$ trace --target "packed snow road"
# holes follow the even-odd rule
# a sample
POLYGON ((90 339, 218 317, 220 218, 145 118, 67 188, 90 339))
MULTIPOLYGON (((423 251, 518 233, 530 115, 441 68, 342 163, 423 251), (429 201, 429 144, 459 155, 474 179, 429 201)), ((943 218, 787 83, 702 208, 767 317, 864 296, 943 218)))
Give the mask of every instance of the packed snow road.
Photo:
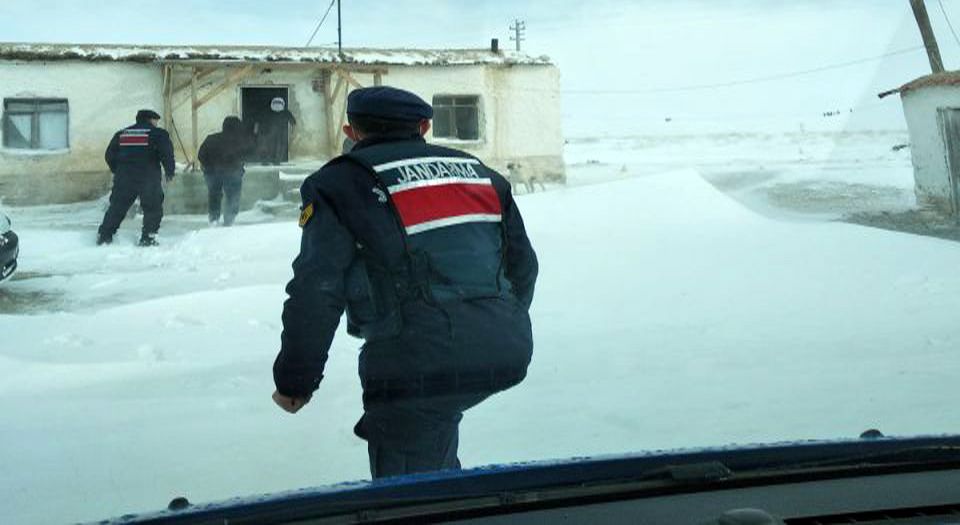
MULTIPOLYGON (((542 263, 533 312, 536 347, 530 375, 522 385, 467 413, 462 429, 461 458, 467 467, 495 463, 678 447, 815 438, 854 437, 869 427, 900 435, 960 432, 960 407, 951 401, 960 368, 955 312, 960 308, 960 244, 840 223, 774 221, 746 209, 691 170, 521 196, 519 202, 542 263)), ((351 433, 361 409, 356 366, 358 343, 340 331, 332 349, 325 380, 310 405, 294 417, 272 406, 271 364, 278 347, 283 290, 300 233, 293 220, 228 228, 170 229, 159 249, 134 248, 135 224, 113 246, 97 248, 90 230, 22 225, 24 271, 39 275, 12 283, 11 289, 57 296, 51 306, 22 315, 0 315, 0 411, 3 415, 0 451, 4 522, 39 523, 89 520, 163 506, 176 495, 199 501, 367 478, 366 446, 351 433)))

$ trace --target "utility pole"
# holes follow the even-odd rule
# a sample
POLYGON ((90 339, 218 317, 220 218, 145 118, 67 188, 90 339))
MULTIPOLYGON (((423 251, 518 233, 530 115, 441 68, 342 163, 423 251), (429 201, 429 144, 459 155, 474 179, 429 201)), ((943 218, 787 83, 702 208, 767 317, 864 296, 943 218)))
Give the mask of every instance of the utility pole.
POLYGON ((341 8, 341 4, 340 0, 337 0, 338 20, 338 54, 341 59, 343 58, 342 43, 342 29, 341 8))
POLYGON ((924 0, 909 0, 920 30, 921 35, 927 52, 931 68, 933 73, 939 73, 944 71, 943 63, 924 3, 924 0))
POLYGON ((510 26, 510 30, 514 32, 514 35, 509 38, 517 43, 515 47, 517 52, 521 51, 521 42, 526 39, 524 38, 525 26, 525 22, 519 19, 515 19, 514 24, 510 26))

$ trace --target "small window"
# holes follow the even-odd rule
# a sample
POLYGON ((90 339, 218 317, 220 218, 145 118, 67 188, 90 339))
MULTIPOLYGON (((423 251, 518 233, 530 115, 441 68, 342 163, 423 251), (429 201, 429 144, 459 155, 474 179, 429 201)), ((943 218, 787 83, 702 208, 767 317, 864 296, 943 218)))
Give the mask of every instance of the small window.
POLYGON ((480 125, 479 96, 434 96, 433 101, 434 112, 433 133, 434 138, 445 138, 465 140, 480 140, 480 125))
POLYGON ((4 99, 3 132, 3 147, 13 149, 44 150, 58 150, 68 148, 68 102, 63 99, 4 99))

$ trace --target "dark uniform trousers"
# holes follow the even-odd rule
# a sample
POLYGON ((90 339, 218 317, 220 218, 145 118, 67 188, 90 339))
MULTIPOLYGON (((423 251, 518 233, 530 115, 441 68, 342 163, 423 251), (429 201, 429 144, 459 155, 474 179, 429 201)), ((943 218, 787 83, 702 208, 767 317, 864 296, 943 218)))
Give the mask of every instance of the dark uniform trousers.
POLYGON ((402 361, 410 356, 418 356, 417 360, 430 360, 429 356, 450 356, 464 353, 482 357, 485 345, 492 339, 504 347, 521 346, 525 336, 482 338, 472 325, 497 325, 509 332, 523 333, 530 331, 527 319, 512 323, 507 318, 483 315, 497 309, 501 302, 480 300, 468 305, 450 305, 432 323, 419 316, 438 310, 436 306, 419 306, 405 309, 408 319, 419 322, 406 326, 400 337, 365 343, 362 350, 360 373, 363 390, 364 414, 354 428, 355 435, 367 441, 371 475, 374 479, 383 477, 461 468, 458 456, 459 426, 465 412, 494 394, 520 382, 526 373, 525 366, 491 366, 460 372, 445 369, 400 377, 378 377, 370 368, 382 371, 391 367, 387 363, 396 359, 402 361), (448 320, 458 329, 453 332, 443 329, 448 320))
POLYGON ((133 203, 139 198, 144 217, 142 231, 143 235, 153 235, 158 232, 163 215, 163 205, 164 195, 160 176, 151 175, 113 175, 113 187, 110 197, 110 203, 99 232, 103 236, 112 236, 117 230, 133 203))
POLYGON ((462 419, 466 404, 477 404, 479 400, 475 402, 450 396, 449 399, 431 399, 413 398, 382 403, 368 403, 364 414, 353 430, 356 435, 367 441, 371 475, 374 479, 383 477, 461 468, 457 454, 459 441, 459 424, 462 419))

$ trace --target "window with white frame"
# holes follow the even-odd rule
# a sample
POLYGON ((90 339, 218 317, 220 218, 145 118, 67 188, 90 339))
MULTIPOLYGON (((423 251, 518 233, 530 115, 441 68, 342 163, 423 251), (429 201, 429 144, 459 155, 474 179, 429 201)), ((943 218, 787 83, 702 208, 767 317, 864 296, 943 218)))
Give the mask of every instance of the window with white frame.
POLYGON ((433 125, 433 137, 438 138, 443 138, 465 140, 480 140, 480 96, 467 96, 435 95, 433 99, 434 114, 433 125))
POLYGON ((66 99, 26 98, 8 98, 3 100, 3 147, 11 149, 38 150, 58 150, 68 148, 68 103, 66 99))

